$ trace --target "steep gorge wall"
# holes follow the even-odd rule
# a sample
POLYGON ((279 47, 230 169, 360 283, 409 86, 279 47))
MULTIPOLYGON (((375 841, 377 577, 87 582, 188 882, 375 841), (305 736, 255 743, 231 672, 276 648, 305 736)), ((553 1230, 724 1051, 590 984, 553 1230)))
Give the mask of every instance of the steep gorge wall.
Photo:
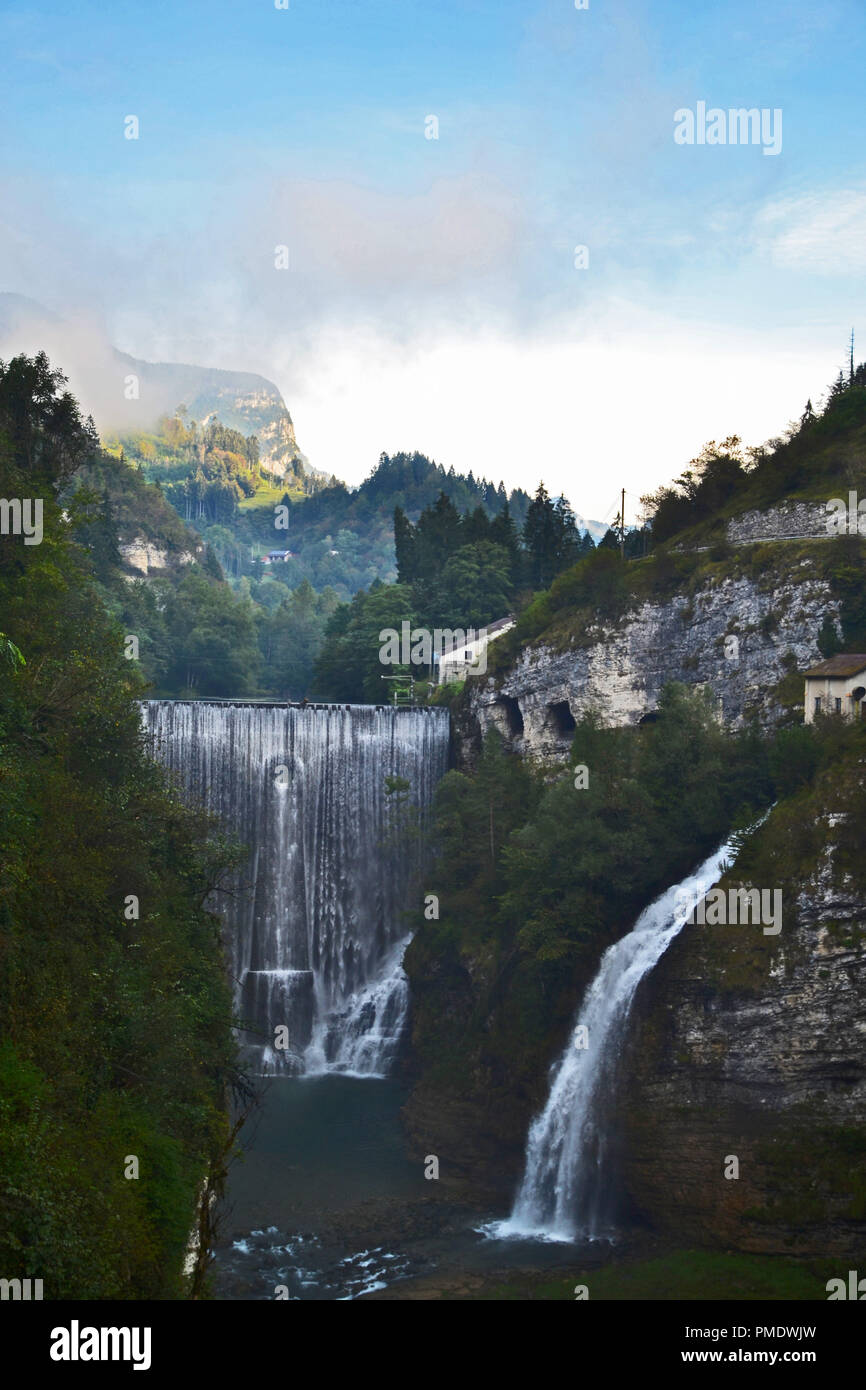
POLYGON ((782 932, 766 937, 759 926, 686 926, 641 988, 625 1057, 617 1109, 623 1140, 623 1179, 632 1207, 656 1230, 675 1239, 766 1253, 838 1255, 850 1260, 866 1256, 866 1026, 862 1006, 866 983, 866 896, 835 863, 836 815, 821 816, 821 832, 832 844, 786 893, 782 932), (739 1161, 739 1177, 724 1177, 731 1156, 739 1161))
POLYGON ((774 687, 793 669, 802 670, 821 659, 816 637, 828 615, 837 625, 839 608, 826 580, 816 575, 805 560, 802 580, 765 586, 745 575, 707 582, 690 597, 677 596, 663 602, 646 602, 617 623, 602 624, 564 651, 543 644, 524 648, 499 685, 493 678, 474 684, 470 707, 481 736, 494 726, 516 752, 542 759, 564 758, 570 747, 574 720, 593 707, 610 726, 636 724, 655 709, 666 681, 707 686, 717 698, 721 718, 735 727, 754 715, 767 724, 782 713, 774 687))
MULTIPOLYGON (((779 861, 786 874, 784 926, 778 939, 756 927, 686 927, 639 991, 611 1114, 624 1211, 673 1242, 768 1253, 836 1256, 841 1260, 866 1260, 866 976, 866 885, 848 872, 851 838, 863 840, 863 798, 838 794, 804 802, 798 813, 811 828, 811 854, 793 835, 779 861), (848 840, 847 868, 837 851, 842 829, 848 840), (739 1177, 725 1178, 732 1156, 739 1161, 739 1177)), ((575 719, 592 707, 611 725, 635 725, 655 708, 664 684, 671 679, 711 689, 723 720, 736 727, 754 715, 767 727, 803 695, 793 692, 800 672, 821 658, 817 638, 827 620, 841 632, 840 604, 816 561, 825 548, 777 545, 801 536, 826 541, 826 509, 823 503, 794 503, 733 519, 727 541, 737 547, 758 546, 763 563, 731 565, 731 572, 665 601, 645 602, 620 620, 577 634, 564 650, 562 638, 524 647, 504 674, 471 684, 468 699, 454 708, 456 755, 471 764, 480 736, 493 726, 515 753, 554 763, 568 756, 575 719)), ((844 773, 861 791, 866 777, 862 764, 844 773)))

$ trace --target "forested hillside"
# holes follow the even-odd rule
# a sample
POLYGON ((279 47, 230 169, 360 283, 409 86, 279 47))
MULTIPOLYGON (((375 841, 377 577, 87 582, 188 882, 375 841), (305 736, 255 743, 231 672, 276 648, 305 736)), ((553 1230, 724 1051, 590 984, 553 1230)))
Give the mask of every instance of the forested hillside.
POLYGON ((190 574, 177 583, 160 576, 133 582, 118 611, 142 636, 142 661, 157 693, 259 694, 298 699, 311 693, 326 698, 381 701, 378 631, 407 619, 431 625, 477 626, 500 617, 594 546, 588 531, 581 534, 566 499, 550 499, 542 484, 534 497, 445 469, 420 454, 382 455, 368 478, 354 491, 333 480, 328 486, 308 472, 291 487, 274 486, 259 464, 258 442, 213 421, 203 428, 182 411, 163 419, 154 435, 129 435, 111 445, 111 455, 79 476, 98 492, 108 527, 116 520, 126 536, 133 534, 131 498, 135 496, 143 537, 154 534, 147 518, 159 510, 169 547, 183 534, 189 550, 204 548, 201 565, 212 581, 224 576, 234 595, 190 574), (172 508, 158 507, 155 489, 172 508))
POLYGON ((776 886, 785 903, 779 938, 728 927, 684 929, 647 988, 621 1106, 608 1118, 616 1142, 625 1144, 623 1210, 684 1246, 692 1242, 766 1253, 771 1288, 785 1288, 777 1251, 810 1254, 863 1247, 863 1188, 852 1164, 863 1155, 862 1068, 850 1021, 862 996, 863 876, 855 847, 862 841, 864 725, 824 714, 803 725, 803 672, 821 653, 866 651, 866 536, 827 528, 828 502, 866 494, 866 368, 835 383, 821 412, 808 408, 786 435, 748 453, 734 437, 707 447, 676 482, 646 499, 655 516, 647 554, 628 559, 604 544, 562 571, 519 612, 517 626, 496 642, 485 677, 467 679, 450 703, 459 765, 440 783, 435 810, 436 867, 429 877, 440 917, 421 923, 405 957, 413 993, 412 1095, 405 1114, 417 1148, 446 1148, 459 1187, 513 1193, 530 1121, 542 1109, 580 1000, 610 942, 621 939, 656 892, 680 879, 711 848, 771 808, 762 826, 735 846, 723 883, 776 886), (759 540, 741 519, 751 509, 794 508, 803 499, 816 530, 759 540), (718 1181, 718 1153, 748 1154, 748 1179, 733 1194, 718 1181))
POLYGON ((276 479, 259 464, 259 439, 230 430, 213 420, 202 427, 185 410, 162 418, 152 434, 128 434, 109 442, 113 451, 139 468, 148 480, 158 483, 177 512, 212 547, 230 581, 249 580, 244 590, 270 610, 306 578, 319 593, 330 587, 342 601, 378 580, 391 583, 396 577, 393 523, 395 507, 414 520, 443 493, 460 513, 480 509, 490 519, 508 510, 519 527, 525 519, 530 499, 521 489, 507 495, 503 486, 448 470, 419 453, 382 454, 367 478, 356 489, 303 467, 276 479), (291 553, 277 565, 268 565, 267 556, 275 548, 291 553))
POLYGON ((558 570, 593 543, 579 534, 567 503, 550 501, 542 486, 536 499, 447 471, 420 455, 383 456, 369 478, 354 492, 339 484, 317 491, 315 479, 307 478, 308 493, 274 492, 261 466, 257 439, 212 421, 203 428, 182 411, 163 420, 156 435, 132 435, 103 449, 96 438, 58 481, 58 498, 88 556, 91 581, 106 613, 121 627, 148 690, 155 695, 252 696, 299 699, 314 692, 335 698, 382 700, 378 655, 379 609, 399 622, 408 615, 430 623, 477 624, 502 616, 522 596, 539 565, 558 570), (299 553, 266 565, 261 555, 290 541, 299 553), (364 630, 376 626, 369 640, 356 640, 360 614, 364 630), (382 586, 381 573, 399 576, 401 582, 382 586), (369 587, 341 605, 363 580, 369 587), (273 526, 279 512, 289 529, 273 526), (335 583, 317 587, 330 574, 335 583))
POLYGON ((407 1113, 412 1134, 436 1133, 462 1180, 472 1185, 476 1168, 491 1189, 510 1186, 530 1116, 542 1104, 549 1065, 561 1047, 577 1000, 594 972, 603 949, 630 927, 639 910, 660 890, 676 880, 735 825, 746 826, 772 798, 780 754, 752 732, 736 734, 718 727, 710 699, 671 685, 655 722, 639 730, 601 728, 591 716, 576 725, 568 767, 556 776, 506 752, 496 732, 489 732, 474 769, 451 770, 439 786, 435 808, 435 864, 428 883, 442 905, 440 919, 422 924, 406 953, 406 965, 413 991, 412 1069, 416 1085, 407 1113))
POLYGON ((726 519, 737 513, 800 499, 828 500, 836 488, 852 486, 862 478, 863 449, 866 442, 866 362, 855 367, 853 357, 848 372, 840 371, 817 411, 809 399, 798 421, 793 422, 784 433, 757 447, 745 448, 739 436, 733 434, 718 445, 712 441, 672 484, 663 486, 643 499, 652 518, 653 535, 657 545, 683 532, 693 544, 702 537, 718 536, 726 519))
MULTIPOLYGON (((399 504, 394 511, 394 540, 398 571, 396 584, 376 584, 336 611, 328 625, 316 669, 314 690, 329 699, 381 700, 383 668, 380 658, 382 630, 402 631, 402 624, 428 631, 480 628, 526 606, 538 581, 550 579, 596 548, 588 531, 581 535, 567 498, 550 499, 542 482, 528 505, 522 528, 518 531, 508 502, 491 518, 481 505, 462 515, 443 490, 413 525, 399 504)), ((430 673, 420 665, 414 674, 422 679, 430 673)))
MULTIPOLYGON (((703 584, 720 585, 750 576, 771 589, 774 583, 802 583, 805 569, 825 579, 840 605, 839 631, 827 615, 818 638, 821 655, 866 648, 866 519, 831 532, 828 505, 832 499, 866 498, 866 363, 837 378, 817 411, 809 401, 801 417, 782 435, 748 450, 734 434, 720 443, 710 442, 677 479, 643 498, 648 518, 647 531, 627 537, 626 554, 634 563, 621 566, 612 546, 605 543, 560 574, 522 610, 516 628, 497 643, 492 661, 501 673, 527 643, 543 643, 560 650, 591 643, 599 623, 619 623, 642 604, 663 602, 679 596, 688 602, 703 584), (819 532, 806 537, 793 536, 786 545, 732 544, 727 530, 731 519, 751 511, 804 503, 819 520, 819 532)), ((765 622, 776 625, 779 616, 769 615, 765 622)))
MULTIPOLYGON (((140 501, 161 534, 160 499, 149 490, 124 492, 125 477, 100 455, 98 440, 45 358, 18 358, 0 366, 0 494, 42 503, 42 538, 37 545, 8 533, 0 545, 0 943, 0 1012, 4 1021, 0 1069, 0 1256, 4 1277, 42 1278, 45 1298, 175 1298, 189 1295, 183 1259, 204 1181, 219 1185, 228 1143, 227 1099, 245 1085, 235 1061, 231 999, 215 918, 202 904, 235 858, 211 826, 185 806, 144 748, 139 703, 146 682, 127 648, 123 604, 123 579, 115 579, 117 536, 106 499, 96 510, 73 478, 101 481, 117 512, 140 501)), ((185 581, 219 591, 218 580, 190 574, 185 581)))

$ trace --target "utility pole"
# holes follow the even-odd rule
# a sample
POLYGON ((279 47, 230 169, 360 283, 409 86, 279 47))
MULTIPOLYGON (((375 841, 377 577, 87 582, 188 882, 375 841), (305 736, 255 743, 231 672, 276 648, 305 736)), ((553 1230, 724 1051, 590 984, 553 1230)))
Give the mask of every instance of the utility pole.
POLYGON ((849 369, 849 384, 853 385, 854 381, 854 328, 852 327, 850 338, 849 369))
POLYGON ((621 498, 620 529, 620 549, 621 557, 624 561, 625 525, 625 489, 622 487, 621 498))

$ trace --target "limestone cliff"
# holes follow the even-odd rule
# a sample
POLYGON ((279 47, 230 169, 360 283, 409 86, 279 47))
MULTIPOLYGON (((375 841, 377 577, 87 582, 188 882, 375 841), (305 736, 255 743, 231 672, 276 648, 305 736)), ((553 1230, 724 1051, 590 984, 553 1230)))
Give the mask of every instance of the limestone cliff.
POLYGON ((129 579, 188 565, 202 556, 204 548, 200 543, 192 549, 171 552, 167 545, 159 545, 149 542, 144 536, 138 535, 129 541, 120 543, 118 548, 129 579))
MULTIPOLYGON (((674 1242, 760 1252, 866 1258, 866 1070, 862 1000, 866 991, 866 869, 863 864, 866 768, 862 736, 850 729, 851 742, 805 789, 781 801, 738 858, 735 881, 783 891, 783 928, 776 938, 756 926, 686 927, 639 991, 612 1105, 611 1185, 620 1189, 623 1214, 674 1242), (739 1176, 724 1175, 736 1158, 739 1176)), ((780 721, 796 723, 803 696, 802 673, 831 640, 843 641, 863 588, 863 550, 828 537, 824 503, 796 502, 732 518, 722 542, 661 560, 662 583, 631 581, 646 561, 631 567, 625 600, 594 611, 542 601, 532 606, 543 616, 494 645, 488 676, 469 681, 451 706, 456 762, 467 770, 475 765, 482 735, 496 727, 513 754, 554 765, 568 756, 576 719, 592 707, 607 725, 634 726, 653 714, 668 680, 711 689, 721 720, 736 728, 756 718, 768 731, 780 721)), ((413 1043, 420 1070, 405 1116, 416 1145, 436 1139, 462 1182, 492 1190, 513 1184, 528 1120, 546 1095, 547 1069, 558 1053, 588 977, 585 971, 562 972, 549 994, 521 1012, 520 976, 498 980, 490 962, 467 948, 465 931, 434 954, 419 941, 407 958, 416 1012, 413 1043), (449 1062, 448 1039, 481 1018, 485 1040, 509 1033, 514 1061, 511 1074, 489 1067, 490 1046, 449 1062)), ((627 931, 634 918, 610 924, 611 936, 627 931)))
POLYGON ((173 363, 148 363, 116 354, 139 379, 140 401, 137 414, 152 424, 159 414, 172 413, 181 404, 186 406, 192 419, 203 422, 216 417, 225 426, 258 438, 262 466, 277 477, 306 462, 296 440, 292 419, 278 388, 265 378, 251 373, 237 372, 173 363))
MULTIPOLYGON (((634 600, 622 615, 609 619, 599 617, 570 631, 561 622, 552 638, 545 633, 517 650, 508 665, 493 676, 471 682, 470 709, 478 735, 495 726, 516 752, 551 761, 564 757, 570 746, 575 720, 592 707, 610 725, 636 724, 654 711, 666 681, 707 686, 716 695, 720 718, 736 727, 755 715, 764 725, 773 724, 792 703, 802 702, 802 690, 779 690, 782 682, 821 657, 818 638, 825 622, 840 632, 840 604, 826 571, 833 547, 816 539, 810 542, 750 545, 700 569, 675 592, 661 599, 634 600)), ((799 515, 788 524, 801 524, 799 515)))
POLYGON ((861 1260, 866 1250, 866 1027, 862 1005, 866 984, 866 891, 858 863, 866 778, 862 764, 845 774, 833 773, 818 794, 779 809, 765 831, 775 848, 760 857, 761 872, 784 885, 783 931, 775 938, 752 926, 687 926, 641 987, 622 1069, 622 1088, 618 1100, 625 1190, 637 1214, 657 1230, 683 1240, 760 1252, 836 1254, 861 1260), (739 1177, 724 1177, 730 1158, 738 1159, 739 1177))
POLYGON ((797 501, 793 500, 768 509, 747 511, 731 519, 726 526, 727 537, 733 544, 744 544, 749 542, 797 538, 825 538, 829 536, 827 507, 825 502, 797 501))
POLYGON ((99 429, 125 433, 153 429, 161 415, 171 415, 183 404, 193 419, 202 422, 216 416, 226 426, 258 437, 262 465, 278 479, 288 471, 304 473, 307 462, 297 443, 292 418, 278 387, 265 377, 252 373, 204 367, 186 363, 145 361, 115 349, 95 324, 73 326, 35 301, 19 295, 0 293, 0 357, 43 349, 70 374, 74 391, 86 411, 93 413, 99 429))

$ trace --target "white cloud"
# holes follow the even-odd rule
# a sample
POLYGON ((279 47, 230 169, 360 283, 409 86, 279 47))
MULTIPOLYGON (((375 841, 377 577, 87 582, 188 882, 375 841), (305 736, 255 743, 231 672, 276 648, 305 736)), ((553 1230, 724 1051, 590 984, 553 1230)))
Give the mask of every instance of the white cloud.
MULTIPOLYGON (((361 341, 332 332, 318 342, 302 379, 287 390, 301 444, 315 465, 357 484, 375 463, 380 451, 419 450, 447 466, 532 490, 541 477, 552 492, 565 492, 580 514, 604 519, 621 485, 636 497, 677 475, 708 439, 736 432, 755 444, 780 431, 828 375, 829 345, 816 341, 811 351, 792 352, 782 341, 647 314, 622 303, 589 330, 560 324, 555 335, 520 340, 489 334, 449 334, 409 352, 373 335, 361 341)), ((284 389, 291 383, 291 368, 275 373, 284 389)))
MULTIPOLYGON (((211 339, 210 365, 261 371, 280 387, 292 413, 300 445, 314 466, 357 485, 375 464, 381 451, 419 450, 448 467, 533 490, 541 477, 552 493, 565 492, 580 515, 607 520, 622 485, 631 495, 626 514, 633 519, 639 495, 678 475, 707 439, 735 432, 753 444, 779 432, 831 375, 836 346, 836 325, 811 336, 809 349, 791 350, 784 327, 753 332, 697 322, 623 301, 590 316, 566 315, 542 331, 518 335, 497 325, 425 329, 399 339, 374 319, 364 328, 333 323, 311 331, 300 353, 288 334, 245 353, 234 340, 211 339)), ((118 421, 125 369, 112 358, 102 326, 94 320, 48 323, 36 316, 0 346, 0 355, 42 347, 69 372, 72 388, 102 428, 118 421)), ((164 358, 194 360, 200 355, 175 352, 166 341, 164 358)))
MULTIPOLYGON (((389 194, 343 180, 252 183, 236 218, 218 217, 205 205, 208 236, 179 217, 158 235, 146 221, 128 243, 109 226, 100 242, 30 188, 14 222, 0 223, 0 255, 16 273, 10 283, 70 317, 75 332, 56 333, 53 354, 99 418, 110 419, 123 382, 105 350, 98 308, 105 305, 109 339, 135 356, 260 372, 280 386, 295 420, 300 444, 314 465, 357 484, 383 451, 418 448, 446 465, 532 489, 541 476, 585 515, 602 514, 620 485, 637 495, 676 475, 707 439, 738 431, 750 443, 777 433, 836 372, 841 289, 828 301, 822 283, 820 313, 803 309, 793 330, 769 295, 766 261, 797 271, 804 289, 814 284, 814 271, 866 269, 866 193, 856 191, 779 199, 746 219, 713 202, 704 221, 672 231, 662 217, 644 216, 643 245, 673 237, 696 249, 694 261, 671 253, 669 277, 653 295, 640 257, 629 271, 604 276, 603 235, 591 236, 594 272, 583 279, 571 266, 572 228, 544 241, 555 219, 490 174, 437 179, 409 194, 389 194), (696 254, 706 240, 734 262, 733 282, 696 254), (540 247, 562 275, 536 285, 532 270, 540 247), (289 243, 294 270, 274 270, 273 246, 289 243), (94 310, 86 315, 64 301, 64 284, 94 310), (622 285, 623 302, 612 301, 612 284, 622 285)), ((786 310, 793 300, 786 275, 776 282, 786 310)))
POLYGON ((831 190, 773 201, 759 211, 754 222, 757 249, 780 268, 829 275, 861 274, 866 272, 866 190, 850 189, 831 190))

